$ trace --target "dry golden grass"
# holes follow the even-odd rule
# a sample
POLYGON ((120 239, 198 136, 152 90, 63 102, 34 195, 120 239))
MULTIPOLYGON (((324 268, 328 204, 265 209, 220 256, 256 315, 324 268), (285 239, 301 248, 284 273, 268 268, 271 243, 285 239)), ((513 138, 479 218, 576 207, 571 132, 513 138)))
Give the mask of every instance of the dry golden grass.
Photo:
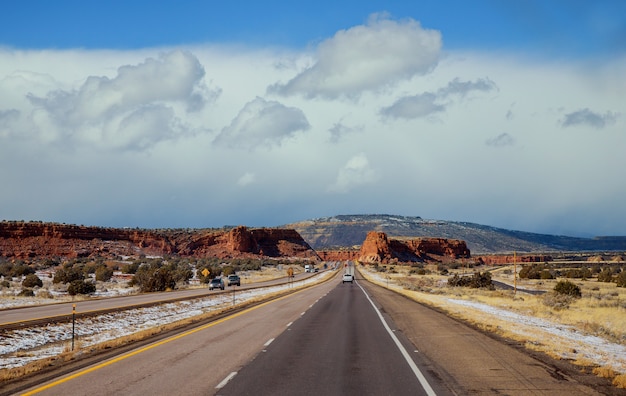
POLYGON ((625 389, 626 389, 626 374, 622 374, 618 375, 613 379, 612 384, 618 388, 625 389))
MULTIPOLYGON (((548 320, 553 323, 568 325, 585 334, 599 337, 615 344, 626 345, 626 298, 626 288, 617 288, 614 283, 603 283, 596 280, 571 280, 581 288, 582 298, 569 300, 567 308, 560 309, 546 304, 546 295, 550 295, 558 280, 517 280, 517 288, 547 291, 544 296, 510 291, 446 287, 446 276, 432 274, 426 275, 411 274, 409 268, 396 266, 390 271, 376 274, 378 281, 368 272, 369 268, 360 272, 368 279, 383 286, 388 286, 396 291, 413 299, 442 309, 452 316, 468 322, 480 328, 523 343, 527 348, 543 352, 556 359, 568 358, 581 367, 594 368, 594 372, 607 378, 613 378, 617 387, 626 382, 626 373, 621 373, 611 366, 603 366, 601 362, 593 361, 539 327, 515 325, 514 332, 510 322, 483 310, 473 308, 471 304, 465 305, 450 303, 450 299, 479 303, 518 314, 548 320)), ((512 266, 492 271, 493 279, 503 281, 513 286, 512 266)), ((463 268, 456 271, 461 273, 463 268)), ((472 273, 466 270, 466 274, 472 273)))

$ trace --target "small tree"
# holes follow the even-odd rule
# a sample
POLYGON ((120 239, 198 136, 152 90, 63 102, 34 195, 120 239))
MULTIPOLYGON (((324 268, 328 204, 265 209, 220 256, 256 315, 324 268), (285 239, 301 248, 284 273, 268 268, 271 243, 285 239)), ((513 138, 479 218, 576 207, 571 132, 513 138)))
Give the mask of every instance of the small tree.
POLYGON ((554 288, 554 291, 558 294, 562 294, 572 296, 578 298, 582 297, 582 294, 579 286, 571 282, 566 280, 567 281, 559 281, 554 288))
POLYGON ((110 268, 106 266, 101 266, 96 269, 95 274, 95 280, 98 281, 105 282, 109 281, 112 277, 114 272, 113 269, 110 268))
POLYGON ((626 287, 626 271, 621 271, 616 277, 616 282, 618 287, 626 287))
POLYGON ((96 290, 96 286, 91 282, 87 282, 83 280, 73 280, 68 287, 68 292, 70 295, 85 294, 93 294, 96 290))
POLYGON ((24 279, 22 282, 22 287, 25 288, 43 287, 43 283, 42 281, 37 275, 33 274, 28 274, 24 279))
POLYGON ((613 280, 613 276, 612 271, 608 268, 606 268, 601 270, 598 274, 598 282, 612 282, 613 280))

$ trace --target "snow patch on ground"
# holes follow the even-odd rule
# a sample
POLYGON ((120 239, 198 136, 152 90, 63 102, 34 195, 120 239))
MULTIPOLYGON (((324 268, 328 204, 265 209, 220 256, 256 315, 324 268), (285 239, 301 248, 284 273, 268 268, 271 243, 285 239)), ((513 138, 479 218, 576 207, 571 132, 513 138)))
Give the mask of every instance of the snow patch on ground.
MULTIPOLYGON (((75 343, 84 348, 159 326, 207 313, 233 304, 233 293, 219 293, 208 297, 165 304, 158 306, 135 309, 76 320, 75 325, 75 343)), ((72 333, 72 323, 64 323, 3 332, 0 341, 0 370, 18 367, 40 359, 56 356, 71 347, 72 333)), ((292 289, 293 285, 286 284, 249 290, 236 290, 235 303, 240 304, 265 295, 292 289)), ((297 282, 299 286, 314 283, 329 276, 331 272, 323 272, 313 277, 297 282)), ((24 304, 34 303, 37 299, 23 298, 15 298, 24 304)), ((4 298, 0 307, 17 305, 5 304, 4 298)))
MULTIPOLYGON (((499 320, 509 323, 507 330, 527 339, 530 343, 540 344, 549 336, 553 343, 556 338, 563 351, 571 351, 559 353, 562 359, 576 359, 582 356, 600 365, 613 367, 613 369, 621 373, 626 373, 626 346, 614 343, 600 337, 585 334, 571 326, 532 316, 522 314, 475 301, 463 300, 450 297, 437 296, 443 301, 443 305, 475 310, 499 320)), ((381 285, 387 285, 392 288, 401 289, 398 285, 384 275, 374 272, 367 272, 368 276, 381 285)))

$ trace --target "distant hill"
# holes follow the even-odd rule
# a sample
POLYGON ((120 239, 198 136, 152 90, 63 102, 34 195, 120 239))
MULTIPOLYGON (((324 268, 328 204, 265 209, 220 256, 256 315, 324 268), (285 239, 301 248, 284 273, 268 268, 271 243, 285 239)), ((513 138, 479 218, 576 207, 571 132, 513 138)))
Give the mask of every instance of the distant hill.
POLYGON ((626 236, 582 238, 531 233, 504 229, 471 223, 434 220, 428 220, 417 217, 371 214, 373 215, 341 215, 307 220, 282 226, 295 229, 311 247, 317 250, 361 246, 368 231, 381 231, 392 237, 435 237, 464 240, 472 254, 520 252, 585 251, 626 251, 626 236))

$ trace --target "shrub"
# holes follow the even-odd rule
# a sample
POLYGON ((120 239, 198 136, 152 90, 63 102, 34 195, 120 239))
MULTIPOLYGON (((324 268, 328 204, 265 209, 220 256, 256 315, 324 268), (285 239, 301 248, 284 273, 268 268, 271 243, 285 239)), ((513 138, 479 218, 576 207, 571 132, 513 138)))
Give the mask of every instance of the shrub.
POLYGON ((583 269, 571 269, 566 271, 565 276, 568 278, 570 278, 587 279, 592 277, 592 274, 590 270, 586 268, 581 268, 583 269))
POLYGON ((541 271, 540 275, 540 279, 544 280, 547 279, 554 279, 554 277, 550 271, 546 269, 545 269, 541 271))
POLYGON ((30 274, 34 274, 35 270, 31 267, 21 262, 17 262, 12 268, 10 274, 13 277, 19 277, 24 276, 30 274))
POLYGON ((626 271, 623 271, 619 274, 618 274, 615 281, 616 281, 618 287, 626 287, 626 271))
POLYGON ((554 288, 554 293, 561 294, 570 296, 578 298, 582 296, 581 292, 580 287, 573 283, 569 281, 559 281, 554 288))
POLYGON ((91 282, 87 282, 83 280, 73 280, 68 287, 68 292, 70 295, 85 294, 90 294, 96 292, 96 286, 91 282))
POLYGON ((545 264, 537 264, 535 265, 523 265, 521 269, 518 274, 521 279, 554 279, 554 274, 549 270, 545 264))
POLYGON ((23 288, 18 295, 20 296, 27 297, 33 297, 34 295, 34 294, 33 290, 28 288, 23 288))
POLYGON ((496 288, 493 285, 490 272, 476 272, 471 276, 458 276, 458 274, 454 274, 451 278, 448 279, 448 285, 455 287, 485 288, 492 290, 496 288))
POLYGON ((61 268, 56 271, 53 279, 53 283, 70 283, 77 280, 84 281, 84 275, 83 271, 79 268, 75 267, 70 267, 66 268, 61 268))
POLYGON ((152 264, 140 266, 133 278, 133 284, 139 286, 141 292, 153 292, 164 291, 168 289, 174 289, 176 286, 176 278, 174 272, 166 266, 162 266, 158 263, 150 263, 152 264))
POLYGON ((99 266, 95 271, 95 280, 98 281, 105 282, 109 281, 112 277, 114 272, 113 269, 110 268, 106 266, 99 266))
POLYGON ((41 287, 43 286, 43 282, 42 281, 37 275, 33 274, 28 274, 24 279, 22 282, 22 287, 27 288, 41 287))
POLYGON ((560 294, 554 291, 550 293, 546 293, 543 297, 543 301, 544 305, 548 306, 557 310, 565 309, 569 308, 569 306, 574 298, 572 296, 564 294, 560 294))
POLYGON ((613 276, 612 272, 609 268, 605 268, 598 273, 598 282, 612 282, 613 280, 613 276))
POLYGON ((9 288, 11 287, 11 283, 7 280, 4 280, 0 282, 0 286, 4 287, 9 288))

